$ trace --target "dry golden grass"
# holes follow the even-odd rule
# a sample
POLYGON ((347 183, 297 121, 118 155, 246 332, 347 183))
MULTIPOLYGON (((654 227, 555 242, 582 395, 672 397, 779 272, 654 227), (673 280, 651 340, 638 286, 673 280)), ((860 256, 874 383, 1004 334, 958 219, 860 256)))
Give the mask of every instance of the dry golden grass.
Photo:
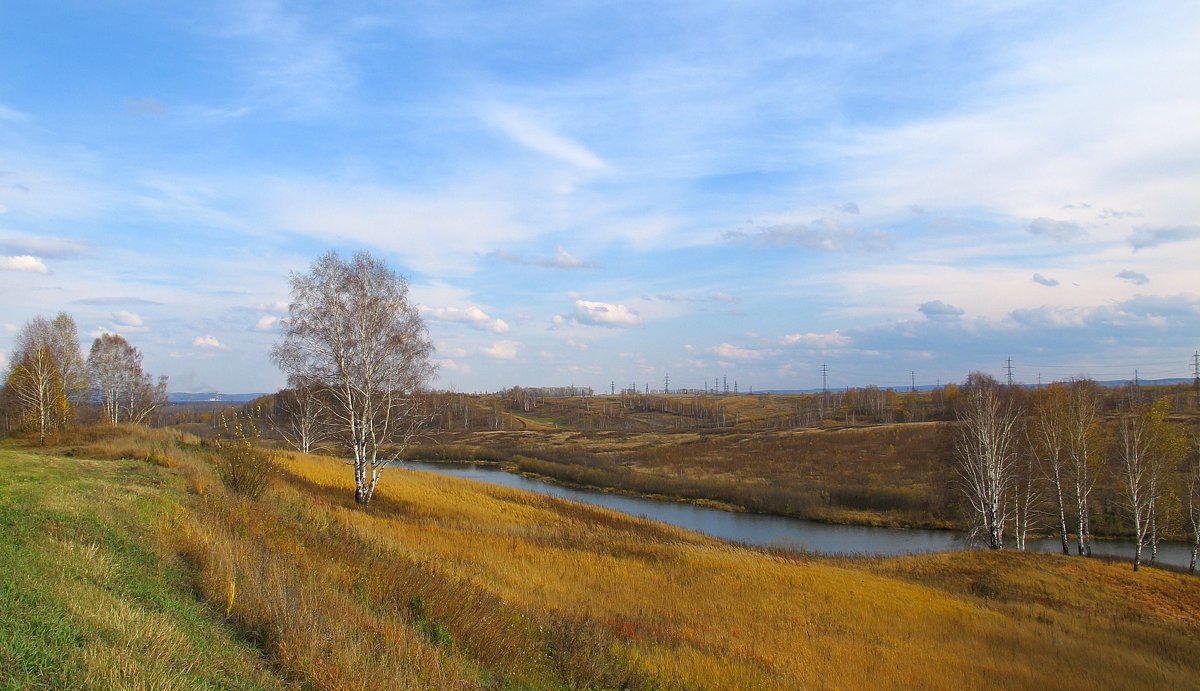
MULTIPOLYGON (((323 688, 1067 688, 1196 687, 1195 660, 1200 653, 1200 579, 1152 567, 1133 573, 1127 565, 1042 554, 962 552, 891 559, 830 559, 748 549, 611 511, 504 488, 398 468, 387 470, 369 508, 354 504, 349 467, 335 459, 284 453, 281 478, 257 501, 229 492, 212 476, 203 450, 172 440, 180 455, 174 468, 141 463, 142 471, 128 474, 129 496, 172 497, 147 527, 166 564, 179 556, 211 618, 260 651, 275 678, 284 684, 323 688)), ((55 534, 55 548, 73 565, 62 597, 74 597, 71 613, 95 632, 76 661, 88 685, 165 687, 185 685, 207 661, 194 654, 172 613, 105 597, 102 586, 122 569, 122 553, 98 548, 78 534, 55 534), (174 651, 167 664, 144 652, 157 648, 174 651)), ((81 476, 70 491, 83 496, 96 490, 81 476)), ((53 462, 102 464, 77 457, 53 462)), ((152 435, 144 441, 152 447, 168 437, 152 435)), ((46 495, 46 507, 67 500, 46 495)))
MULTIPOLYGON (((1163 571, 1117 576, 1116 566, 1044 555, 957 553, 875 564, 850 560, 793 559, 748 550, 608 511, 412 471, 391 471, 379 488, 380 505, 365 513, 345 504, 333 508, 339 523, 400 558, 416 560, 519 608, 598 622, 614 634, 614 644, 646 674, 665 685, 704 688, 831 686, 946 687, 1016 686, 1089 688, 1193 683, 1184 660, 1129 653, 1137 638, 1155 630, 1178 651, 1200 652, 1198 621, 1161 618, 1134 627, 1123 624, 1133 611, 1142 619, 1159 610, 1174 611, 1176 601, 1200 596, 1196 579, 1163 571), (1148 601, 1107 614, 1095 606, 1073 632, 1087 642, 1061 635, 1058 619, 1073 617, 1072 603, 1064 601, 1053 617, 1039 618, 1018 607, 999 607, 986 595, 953 586, 985 566, 1018 583, 1037 574, 1053 582, 1053 592, 1096 589, 1099 603, 1118 597, 1128 582, 1146 583, 1148 601), (939 578, 913 578, 903 564, 947 564, 939 578), (1073 672, 1068 678, 1058 675, 1064 664, 1073 672)), ((296 457, 291 466, 298 479, 350 496, 347 475, 336 461, 296 457)))

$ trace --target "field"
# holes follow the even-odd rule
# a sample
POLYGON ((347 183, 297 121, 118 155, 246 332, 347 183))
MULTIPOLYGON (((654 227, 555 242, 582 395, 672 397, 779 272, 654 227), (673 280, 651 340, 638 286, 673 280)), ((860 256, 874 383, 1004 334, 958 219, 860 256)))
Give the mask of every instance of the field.
POLYGON ((347 466, 334 459, 286 454, 273 484, 256 500, 227 491, 212 472, 210 448, 177 431, 128 429, 120 432, 82 431, 43 451, 8 442, 0 448, 0 552, 7 567, 0 575, 0 687, 89 688, 137 687, 506 688, 796 688, 809 687, 1198 688, 1194 662, 1200 652, 1200 578, 1153 567, 1134 574, 1127 564, 1040 554, 962 552, 897 559, 833 559, 745 548, 601 509, 409 470, 388 471, 369 509, 354 505, 347 466))

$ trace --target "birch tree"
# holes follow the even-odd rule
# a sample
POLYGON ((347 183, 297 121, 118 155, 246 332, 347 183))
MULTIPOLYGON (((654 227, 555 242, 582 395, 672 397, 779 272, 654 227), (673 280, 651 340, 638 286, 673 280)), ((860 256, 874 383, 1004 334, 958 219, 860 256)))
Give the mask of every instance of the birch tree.
POLYGON ((1066 447, 1068 398, 1067 392, 1061 385, 1053 384, 1037 399, 1027 433, 1030 452, 1040 471, 1050 485, 1054 498, 1063 555, 1069 554, 1069 534, 1067 526, 1067 510, 1064 488, 1067 471, 1067 451, 1066 447))
POLYGON ((112 424, 117 424, 122 421, 142 423, 158 408, 165 404, 167 399, 167 377, 159 377, 157 381, 149 374, 143 371, 141 352, 122 337, 114 334, 104 334, 94 340, 87 361, 87 369, 91 378, 94 395, 100 402, 105 420, 112 424))
POLYGON ((283 339, 272 348, 272 358, 286 373, 319 388, 327 419, 351 452, 355 481, 355 500, 362 505, 369 503, 385 465, 398 457, 417 432, 424 419, 416 394, 425 387, 435 371, 430 359, 433 351, 423 320, 409 300, 407 281, 369 253, 360 252, 347 262, 331 251, 316 260, 305 274, 291 273, 291 302, 287 319, 282 324, 283 339))
POLYGON ((1091 495, 1098 481, 1103 463, 1104 438, 1100 423, 1100 399, 1095 383, 1090 380, 1075 380, 1070 386, 1065 419, 1065 445, 1069 482, 1072 489, 1077 521, 1076 536, 1078 555, 1091 556, 1091 534, 1090 529, 1091 495))
POLYGON ((1187 517, 1191 534, 1192 544, 1189 572, 1195 573, 1198 553, 1200 553, 1200 429, 1194 429, 1192 433, 1192 446, 1187 466, 1186 477, 1187 517))
POLYGON ((74 319, 64 312, 51 321, 39 316, 27 322, 17 334, 9 372, 5 380, 9 398, 18 409, 22 420, 37 431, 39 442, 44 444, 46 436, 54 430, 69 423, 72 413, 72 404, 81 398, 80 391, 86 391, 86 376, 83 368, 74 319))
POLYGON ((1168 401, 1164 397, 1151 405, 1140 405, 1121 417, 1117 430, 1117 455, 1126 506, 1135 531, 1135 549, 1133 559, 1133 570, 1139 570, 1143 548, 1150 542, 1159 503, 1162 499, 1166 476, 1172 464, 1178 460, 1183 447, 1181 435, 1166 420, 1168 401))
POLYGON ((977 521, 972 532, 983 537, 991 549, 1001 549, 1004 543, 1004 530, 1013 509, 1011 504, 1016 482, 1020 413, 993 382, 981 382, 973 385, 958 409, 960 432, 957 446, 958 468, 963 491, 977 521))
POLYGON ((309 453, 314 445, 330 438, 332 432, 322 414, 325 404, 321 399, 321 390, 318 386, 293 378, 290 387, 280 392, 274 399, 270 417, 271 424, 278 434, 290 445, 301 453, 309 453))

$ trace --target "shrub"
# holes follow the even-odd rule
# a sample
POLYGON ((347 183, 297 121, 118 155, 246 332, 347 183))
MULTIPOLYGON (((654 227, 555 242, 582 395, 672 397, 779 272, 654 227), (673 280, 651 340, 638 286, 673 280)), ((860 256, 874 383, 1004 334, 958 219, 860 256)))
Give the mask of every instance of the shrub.
POLYGON ((257 442, 262 438, 253 415, 235 413, 228 417, 221 415, 219 431, 214 443, 217 452, 213 462, 220 478, 231 489, 250 498, 257 498, 262 494, 278 471, 275 452, 261 447, 257 442))

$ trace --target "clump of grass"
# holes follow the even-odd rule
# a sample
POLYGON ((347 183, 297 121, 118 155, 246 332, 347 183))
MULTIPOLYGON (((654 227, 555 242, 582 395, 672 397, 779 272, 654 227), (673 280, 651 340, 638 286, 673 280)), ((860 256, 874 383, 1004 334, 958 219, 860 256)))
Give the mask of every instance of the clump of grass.
POLYGON ((220 421, 220 431, 214 442, 215 450, 214 465, 218 475, 229 488, 250 498, 260 497, 278 473, 275 451, 260 446, 261 436, 253 415, 242 415, 235 413, 228 417, 222 415, 220 421))

